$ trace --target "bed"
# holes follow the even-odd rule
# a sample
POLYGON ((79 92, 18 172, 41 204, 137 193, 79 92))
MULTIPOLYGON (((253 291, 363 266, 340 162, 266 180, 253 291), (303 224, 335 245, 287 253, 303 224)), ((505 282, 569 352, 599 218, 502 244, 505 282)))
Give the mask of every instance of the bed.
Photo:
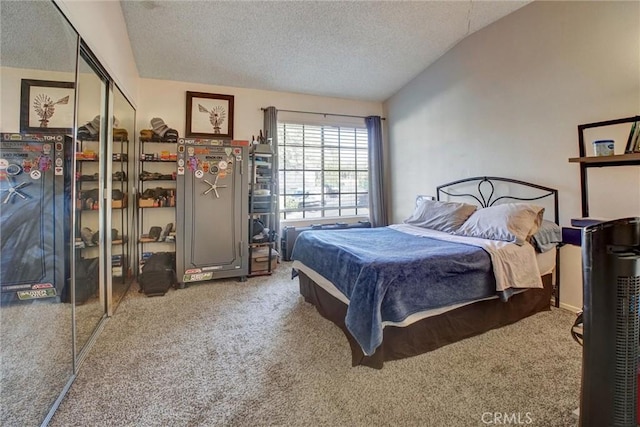
POLYGON ((501 177, 473 177, 437 186, 435 200, 421 202, 403 223, 370 229, 352 229, 325 231, 305 231, 298 236, 292 253, 293 267, 292 275, 298 277, 300 292, 306 302, 313 304, 321 315, 339 326, 346 336, 351 348, 353 366, 362 365, 380 369, 385 362, 421 354, 492 329, 511 324, 541 311, 549 310, 552 295, 559 301, 558 250, 561 234, 558 224, 558 190, 530 183, 501 177))

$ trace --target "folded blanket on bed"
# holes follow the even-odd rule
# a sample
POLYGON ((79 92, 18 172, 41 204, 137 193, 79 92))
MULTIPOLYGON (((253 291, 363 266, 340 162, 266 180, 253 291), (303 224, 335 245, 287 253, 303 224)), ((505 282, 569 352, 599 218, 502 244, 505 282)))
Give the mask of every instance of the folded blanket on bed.
POLYGON ((382 321, 400 322, 413 313, 439 307, 488 297, 496 294, 496 285, 489 254, 480 247, 422 237, 384 227, 371 229, 353 229, 334 231, 305 231, 298 236, 291 258, 301 262, 334 284, 349 300, 345 324, 366 355, 371 355, 382 341, 382 321))
POLYGON ((526 288, 542 288, 543 286, 536 258, 535 250, 531 244, 527 243, 519 245, 507 242, 474 237, 460 236, 406 224, 393 224, 388 227, 412 235, 432 238, 445 241, 466 244, 480 247, 487 251, 491 257, 496 284, 496 290, 505 301, 509 298, 504 295, 511 295, 513 289, 526 288))

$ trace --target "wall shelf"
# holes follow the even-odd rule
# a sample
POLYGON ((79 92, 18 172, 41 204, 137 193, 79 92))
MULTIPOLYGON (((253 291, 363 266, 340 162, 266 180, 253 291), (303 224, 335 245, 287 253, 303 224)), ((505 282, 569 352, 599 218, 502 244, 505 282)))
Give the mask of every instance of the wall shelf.
POLYGON ((623 154, 607 156, 592 156, 569 158, 569 163, 586 163, 595 166, 601 164, 604 166, 635 165, 640 164, 640 153, 630 153, 628 154, 623 154))
POLYGON ((582 207, 582 217, 589 217, 589 205, 587 169, 595 167, 606 167, 623 166, 640 165, 640 153, 636 152, 607 156, 587 156, 586 153, 584 132, 586 129, 595 128, 628 123, 640 122, 640 116, 636 116, 578 125, 578 141, 579 157, 571 158, 567 159, 571 163, 578 163, 580 167, 581 201, 582 207))

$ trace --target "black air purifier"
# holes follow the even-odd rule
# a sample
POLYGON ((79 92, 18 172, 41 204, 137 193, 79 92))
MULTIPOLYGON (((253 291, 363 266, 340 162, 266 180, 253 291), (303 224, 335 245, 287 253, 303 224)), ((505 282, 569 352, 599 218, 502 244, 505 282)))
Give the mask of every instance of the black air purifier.
POLYGON ((583 322, 584 326, 582 383, 580 411, 580 423, 582 427, 637 426, 639 337, 640 333, 639 310, 640 294, 640 218, 627 218, 605 222, 584 228, 582 238, 583 290, 583 322))

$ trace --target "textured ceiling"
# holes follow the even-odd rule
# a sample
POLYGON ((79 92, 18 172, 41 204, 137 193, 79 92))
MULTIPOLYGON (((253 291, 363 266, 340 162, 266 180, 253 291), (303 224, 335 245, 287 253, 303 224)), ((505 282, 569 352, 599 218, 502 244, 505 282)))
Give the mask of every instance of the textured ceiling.
POLYGON ((463 38, 525 5, 529 1, 473 1, 121 1, 127 27, 140 77, 338 97, 383 102, 463 38))
MULTIPOLYGON (((384 101, 466 36, 525 5, 529 1, 235 1, 120 1, 140 77, 338 97, 372 101, 384 101)), ((61 71, 72 71, 75 64, 75 42, 73 32, 49 1, 0 1, 0 49, 2 66, 61 71)))
POLYGON ((8 67, 35 69, 51 71, 75 72, 77 49, 77 36, 75 32, 51 2, 45 1, 12 1, 0 0, 0 65, 8 67))

